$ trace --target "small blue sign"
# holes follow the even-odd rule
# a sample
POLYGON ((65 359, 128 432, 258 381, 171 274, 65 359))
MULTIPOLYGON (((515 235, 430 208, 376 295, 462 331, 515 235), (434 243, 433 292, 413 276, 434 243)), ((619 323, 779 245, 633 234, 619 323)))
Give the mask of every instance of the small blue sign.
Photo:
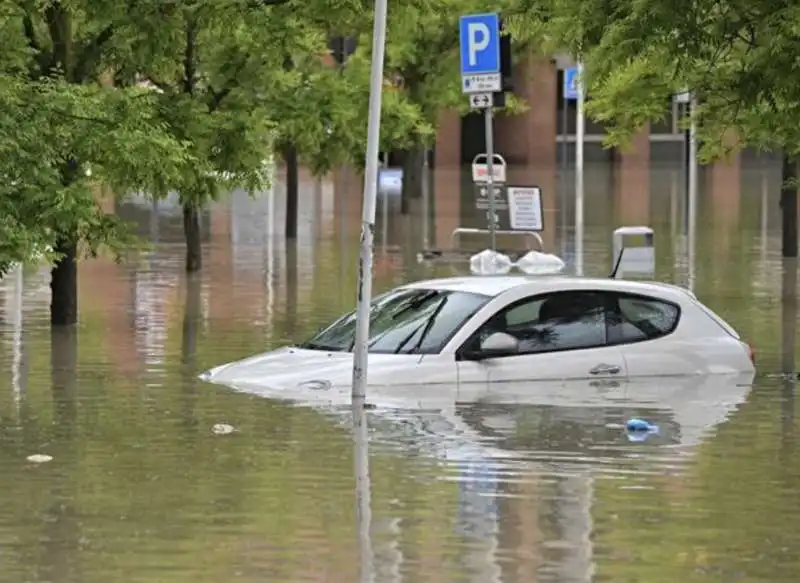
POLYGON ((575 67, 571 67, 564 70, 563 83, 564 83, 563 90, 564 98, 567 100, 577 100, 579 97, 579 93, 580 89, 578 80, 579 74, 579 69, 576 65, 575 67))
POLYGON ((500 27, 499 16, 496 12, 483 14, 465 15, 460 17, 460 51, 461 73, 462 77, 473 75, 498 74, 501 70, 500 55, 500 27))

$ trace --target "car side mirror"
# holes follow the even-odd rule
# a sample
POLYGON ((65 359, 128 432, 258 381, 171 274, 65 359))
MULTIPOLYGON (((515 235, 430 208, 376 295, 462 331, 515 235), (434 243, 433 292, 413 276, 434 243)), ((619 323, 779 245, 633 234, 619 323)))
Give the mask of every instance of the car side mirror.
POLYGON ((471 352, 467 357, 474 360, 479 360, 487 358, 510 356, 519 353, 519 341, 513 336, 503 332, 495 332, 486 337, 480 344, 477 350, 471 352))

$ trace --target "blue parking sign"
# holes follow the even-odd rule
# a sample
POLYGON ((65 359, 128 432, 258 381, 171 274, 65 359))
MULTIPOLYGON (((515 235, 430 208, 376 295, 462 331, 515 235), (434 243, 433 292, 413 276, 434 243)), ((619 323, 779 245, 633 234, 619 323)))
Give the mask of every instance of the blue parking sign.
POLYGON ((460 60, 463 91, 468 93, 501 91, 500 32, 500 22, 499 15, 495 13, 463 15, 459 21, 460 51, 460 60))
POLYGON ((579 67, 575 66, 576 67, 571 67, 564 70, 563 83, 564 83, 563 90, 564 98, 568 100, 577 100, 579 97, 580 86, 579 85, 579 67))

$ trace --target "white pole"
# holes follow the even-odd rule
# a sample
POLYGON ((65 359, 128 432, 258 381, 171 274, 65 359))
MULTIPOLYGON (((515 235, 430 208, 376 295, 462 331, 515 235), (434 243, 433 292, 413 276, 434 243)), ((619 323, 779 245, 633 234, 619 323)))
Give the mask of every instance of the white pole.
POLYGON ((355 489, 356 499, 358 542, 360 565, 360 583, 370 583, 374 580, 373 561, 373 550, 371 534, 371 481, 369 469, 368 429, 365 404, 362 400, 353 400, 352 405, 352 410, 354 425, 354 452, 356 479, 355 489))
POLYGON ((495 202, 494 191, 493 168, 494 147, 493 138, 493 108, 490 106, 485 109, 485 135, 487 166, 487 192, 489 199, 489 214, 488 223, 490 234, 490 243, 492 251, 496 250, 495 215, 495 202))
POLYGON ((14 291, 15 295, 13 345, 12 378, 12 386, 17 413, 19 420, 20 409, 22 398, 22 360, 23 350, 22 346, 23 340, 24 279, 23 266, 20 262, 16 267, 14 291))
MULTIPOLYGON (((566 253, 568 244, 567 235, 566 204, 568 197, 567 177, 568 173, 568 113, 569 99, 567 98, 566 83, 562 83, 563 87, 562 114, 562 129, 561 133, 562 141, 561 147, 562 157, 560 168, 559 197, 559 201, 561 221, 561 243, 562 253, 566 253)), ((568 70, 564 69, 564 76, 568 70)))
POLYGON ((583 275, 584 211, 584 149, 585 127, 584 102, 585 94, 583 76, 583 63, 578 63, 578 90, 576 120, 576 167, 575 190, 575 203, 576 271, 577 275, 583 275))
POLYGON ((429 229, 430 198, 429 183, 430 177, 428 159, 428 149, 425 147, 422 176, 423 181, 422 186, 422 205, 423 209, 422 213, 423 245, 423 249, 425 250, 429 249, 429 229))
POLYGON ((359 262, 356 325, 354 351, 352 399, 364 399, 366 391, 369 330, 369 319, 372 288, 373 243, 375 223, 380 126, 387 9, 387 0, 375 0, 368 122, 368 134, 365 167, 360 256, 359 262))
MULTIPOLYGON (((389 205, 388 193, 384 190, 381 194, 382 225, 382 249, 384 253, 388 243, 389 205)), ((388 153, 384 153, 383 157, 383 161, 381 165, 382 170, 385 171, 388 169, 388 153)))
POLYGON ((275 257, 274 248, 274 239, 273 226, 275 222, 273 217, 275 205, 274 202, 275 190, 274 177, 270 176, 270 185, 267 194, 267 214, 265 218, 266 270, 265 277, 265 281, 267 296, 265 310, 265 315, 267 334, 271 340, 274 330, 274 303, 275 299, 274 284, 274 274, 275 268, 274 261, 275 257))
POLYGON ((698 177, 697 146, 696 124, 694 120, 694 116, 696 109, 696 100, 693 94, 691 97, 690 114, 692 118, 690 127, 689 146, 688 187, 688 252, 689 274, 688 289, 694 291, 695 269, 696 227, 697 199, 698 177))

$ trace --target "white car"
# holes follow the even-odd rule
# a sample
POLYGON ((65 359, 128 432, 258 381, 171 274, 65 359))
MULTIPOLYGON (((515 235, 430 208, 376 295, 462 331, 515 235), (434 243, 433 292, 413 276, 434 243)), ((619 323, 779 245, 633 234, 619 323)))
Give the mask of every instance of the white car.
MULTIPOLYGON (((682 390, 707 383, 712 376, 714 386, 742 386, 751 384, 755 373, 752 350, 727 323, 683 288, 663 283, 556 275, 494 275, 454 277, 410 283, 374 298, 371 309, 367 399, 376 406, 422 407, 426 402, 437 408, 449 402, 469 402, 501 395, 505 399, 564 406, 577 399, 584 404, 606 404, 615 396, 623 398, 633 382, 644 392, 645 401, 678 398, 682 390), (589 398, 587 384, 612 387, 611 396, 598 390, 597 399, 589 398)), ((349 404, 356 312, 344 315, 302 345, 286 347, 214 368, 201 378, 252 393, 310 404, 349 404)))

